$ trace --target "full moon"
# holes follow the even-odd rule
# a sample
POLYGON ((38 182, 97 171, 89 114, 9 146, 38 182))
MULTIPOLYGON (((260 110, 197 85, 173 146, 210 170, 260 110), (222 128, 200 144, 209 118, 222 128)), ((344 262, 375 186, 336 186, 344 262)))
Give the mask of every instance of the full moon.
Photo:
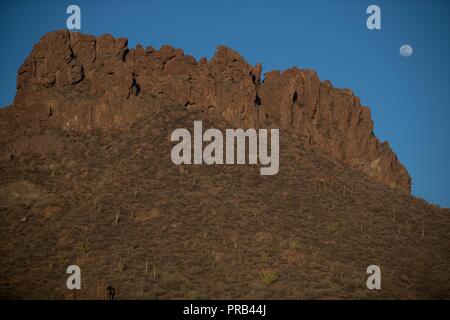
POLYGON ((406 44, 405 44, 401 46, 399 51, 401 56, 406 57, 408 57, 412 55, 413 51, 412 47, 410 45, 406 44))

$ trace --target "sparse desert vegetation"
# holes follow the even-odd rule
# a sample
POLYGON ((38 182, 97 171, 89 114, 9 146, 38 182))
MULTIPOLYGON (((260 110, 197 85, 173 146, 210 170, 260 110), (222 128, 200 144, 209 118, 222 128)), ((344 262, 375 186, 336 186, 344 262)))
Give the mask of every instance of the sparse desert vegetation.
MULTIPOLYGON (((280 172, 274 176, 261 176, 256 166, 174 166, 170 160, 170 133, 173 128, 189 126, 202 115, 168 110, 136 122, 127 132, 101 132, 77 133, 51 129, 46 133, 64 145, 62 153, 50 151, 45 154, 24 154, 0 163, 0 294, 1 298, 104 299, 108 285, 117 289, 117 299, 203 299, 222 298, 279 299, 369 298, 450 298, 450 214, 448 209, 442 209, 376 182, 281 131, 280 172), (82 291, 68 291, 65 285, 66 267, 71 264, 79 265, 82 271, 82 291), (382 271, 382 291, 369 291, 366 287, 366 266, 378 264, 382 271)), ((228 127, 226 123, 214 122, 214 126, 228 127)), ((204 118, 204 125, 213 125, 204 118)))

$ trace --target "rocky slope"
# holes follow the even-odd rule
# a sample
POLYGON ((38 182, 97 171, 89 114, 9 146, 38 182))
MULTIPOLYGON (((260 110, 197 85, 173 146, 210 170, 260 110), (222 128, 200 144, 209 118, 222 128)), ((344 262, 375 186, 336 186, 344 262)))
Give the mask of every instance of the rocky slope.
POLYGON ((203 58, 198 61, 181 50, 165 46, 156 51, 153 47, 129 49, 125 38, 116 39, 109 35, 98 37, 65 31, 57 31, 45 35, 36 45, 18 72, 17 93, 10 111, 2 111, 0 115, 9 112, 16 118, 16 144, 9 152, 14 154, 30 148, 40 149, 48 147, 36 141, 35 133, 42 128, 52 127, 83 132, 97 128, 112 130, 125 130, 140 117, 148 114, 150 109, 161 103, 206 113, 211 117, 227 121, 235 127, 279 127, 285 132, 295 133, 300 140, 317 147, 334 157, 393 188, 409 193, 411 182, 409 175, 387 143, 382 143, 373 135, 373 125, 368 107, 361 106, 359 99, 349 90, 333 88, 329 81, 320 81, 315 71, 293 68, 283 71, 269 71, 262 80, 262 65, 250 66, 239 54, 221 45, 210 62, 203 58))
POLYGON ((329 82, 320 82, 315 72, 296 69, 268 73, 261 79, 261 65, 251 66, 232 50, 220 46, 212 60, 196 60, 171 47, 127 49, 126 40, 58 31, 44 36, 19 70, 17 95, 10 108, 0 109, 0 245, 0 298, 103 299, 108 285, 117 289, 117 298, 180 299, 249 299, 450 298, 450 212, 411 196, 409 176, 387 144, 379 142, 373 135, 369 112, 349 91, 332 88, 329 82), (259 166, 243 165, 175 165, 170 161, 172 131, 178 128, 192 128, 194 120, 203 120, 203 128, 280 127, 280 172, 272 176, 260 176, 259 166), (68 291, 66 268, 74 263, 82 269, 82 290, 68 291), (368 290, 366 267, 373 264, 380 266, 382 274, 382 290, 368 290))
POLYGON ((272 176, 261 176, 258 167, 249 165, 175 166, 170 160, 170 134, 175 128, 192 126, 194 120, 203 119, 204 127, 229 128, 230 124, 193 111, 179 110, 162 106, 130 126, 126 133, 92 130, 86 133, 50 128, 40 137, 60 146, 43 154, 22 154, 0 164, 0 298, 104 299, 108 285, 118 290, 117 299, 242 299, 305 299, 450 298, 450 210, 441 209, 379 183, 290 135, 281 135, 280 173, 272 176), (82 290, 72 292, 66 288, 66 267, 77 264, 82 272, 82 290), (368 290, 366 268, 373 263, 381 267, 382 290, 368 290))

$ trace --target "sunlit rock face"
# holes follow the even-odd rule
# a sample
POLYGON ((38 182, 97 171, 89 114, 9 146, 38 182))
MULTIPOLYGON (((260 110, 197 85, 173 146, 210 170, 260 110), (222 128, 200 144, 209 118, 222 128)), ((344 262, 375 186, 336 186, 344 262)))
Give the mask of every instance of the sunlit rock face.
POLYGON ((281 134, 291 134, 351 166, 364 172, 378 181, 405 192, 410 192, 411 180, 406 170, 386 142, 381 142, 375 137, 369 108, 360 105, 360 101, 349 89, 334 89, 329 81, 321 81, 315 71, 293 68, 283 71, 270 71, 262 75, 262 65, 251 66, 236 52, 220 45, 210 62, 203 58, 198 61, 181 50, 166 45, 157 50, 152 47, 128 49, 127 39, 105 35, 98 37, 65 31, 56 31, 45 35, 33 48, 18 72, 16 97, 11 107, 0 113, 2 119, 14 115, 16 143, 26 136, 32 136, 44 128, 53 127, 84 132, 95 129, 108 130, 125 130, 142 116, 157 108, 174 108, 183 112, 199 112, 206 118, 226 120, 234 127, 281 128, 281 134))

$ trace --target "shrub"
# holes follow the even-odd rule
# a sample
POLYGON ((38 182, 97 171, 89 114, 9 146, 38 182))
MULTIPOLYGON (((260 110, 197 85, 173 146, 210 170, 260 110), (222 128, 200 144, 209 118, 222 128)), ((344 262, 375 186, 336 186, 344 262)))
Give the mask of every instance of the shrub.
POLYGON ((275 271, 271 269, 265 269, 260 271, 260 277, 263 283, 267 285, 271 284, 277 281, 278 279, 278 277, 275 271))

